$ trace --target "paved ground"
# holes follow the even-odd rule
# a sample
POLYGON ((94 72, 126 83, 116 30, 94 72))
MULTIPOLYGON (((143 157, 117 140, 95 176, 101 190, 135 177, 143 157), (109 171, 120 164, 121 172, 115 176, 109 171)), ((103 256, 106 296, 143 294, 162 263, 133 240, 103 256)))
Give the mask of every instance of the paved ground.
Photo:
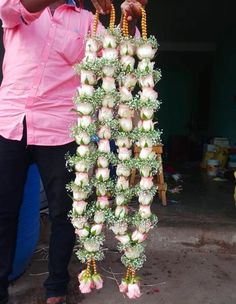
MULTIPOLYGON (((181 304, 236 304, 236 298, 236 217, 236 211, 233 200, 233 182, 214 182, 202 175, 188 173, 193 172, 190 168, 184 175, 183 193, 176 195, 168 195, 171 201, 166 209, 159 204, 154 205, 154 211, 159 215, 160 221, 159 227, 152 232, 147 247, 148 262, 140 273, 142 277, 142 287, 143 295, 136 303, 181 304)), ((70 266, 72 279, 68 304, 75 304, 79 303, 88 304, 113 304, 118 303, 125 304, 133 302, 125 298, 117 291, 117 284, 122 276, 124 269, 119 260, 119 255, 115 249, 113 238, 109 242, 109 249, 106 255, 106 260, 102 265, 102 271, 105 281, 104 289, 85 296, 79 294, 76 280, 76 276, 80 266, 74 257, 70 266)), ((42 283, 46 277, 47 267, 46 232, 47 222, 44 221, 39 247, 28 270, 11 288, 11 304, 44 304, 42 283)))

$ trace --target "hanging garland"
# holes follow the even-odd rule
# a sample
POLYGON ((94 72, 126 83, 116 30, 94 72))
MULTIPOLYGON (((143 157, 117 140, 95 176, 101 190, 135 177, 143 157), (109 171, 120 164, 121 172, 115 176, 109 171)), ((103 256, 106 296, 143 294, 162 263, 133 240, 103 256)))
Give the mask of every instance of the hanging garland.
POLYGON ((118 248, 122 255, 121 260, 127 269, 119 288, 120 292, 124 293, 130 298, 140 298, 140 279, 135 272, 141 268, 146 259, 144 243, 148 233, 157 223, 157 217, 151 213, 151 204, 157 190, 153 182, 153 176, 158 172, 160 164, 153 150, 153 146, 159 143, 161 132, 155 128, 154 113, 160 106, 157 93, 154 89, 155 85, 161 78, 160 70, 155 70, 153 61, 158 45, 154 37, 147 38, 146 12, 142 7, 142 37, 138 38, 129 37, 127 17, 124 13, 122 28, 115 27, 115 11, 112 5, 109 29, 101 35, 96 35, 99 17, 96 12, 92 34, 87 38, 85 56, 82 62, 75 67, 76 72, 80 75, 81 83, 74 99, 75 109, 78 115, 77 125, 73 127, 71 134, 78 145, 76 155, 66 157, 69 169, 75 170, 76 179, 68 185, 68 190, 72 192, 73 202, 73 209, 70 215, 80 246, 76 256, 82 263, 86 263, 86 268, 78 276, 81 293, 89 293, 93 288, 100 289, 103 285, 103 280, 97 270, 96 261, 101 261, 104 257, 102 246, 105 239, 103 231, 106 224, 113 232, 118 242, 118 248), (138 169, 141 177, 139 184, 131 188, 130 176, 133 168, 138 169), (130 207, 130 203, 135 196, 139 201, 139 209, 134 212, 130 207), (114 139, 118 150, 117 156, 110 151, 110 139, 114 139), (133 158, 132 150, 134 143, 141 148, 138 158, 133 158), (110 176, 110 165, 115 165, 117 177, 115 181, 110 176), (138 116, 138 125, 134 127, 134 118, 135 112, 138 116), (97 144, 92 143, 91 139, 95 134, 98 139, 97 144), (138 86, 141 90, 135 95, 134 90, 138 86), (90 197, 95 191, 95 200, 90 197))

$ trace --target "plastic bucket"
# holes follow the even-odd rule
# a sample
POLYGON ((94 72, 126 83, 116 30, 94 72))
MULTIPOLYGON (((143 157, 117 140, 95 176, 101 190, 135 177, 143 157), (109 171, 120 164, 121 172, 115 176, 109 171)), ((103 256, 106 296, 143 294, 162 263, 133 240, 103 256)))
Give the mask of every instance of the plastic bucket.
POLYGON ((219 160, 213 159, 209 159, 207 162, 207 172, 208 176, 213 176, 213 177, 218 175, 219 169, 219 160))
POLYGON ((40 217, 39 213, 40 199, 40 179, 38 170, 36 165, 31 165, 29 169, 26 182, 24 191, 24 195, 22 205, 20 210, 18 226, 17 240, 15 256, 13 266, 13 271, 9 277, 9 281, 13 280, 20 276, 26 269, 35 250, 38 241, 40 228, 40 217))

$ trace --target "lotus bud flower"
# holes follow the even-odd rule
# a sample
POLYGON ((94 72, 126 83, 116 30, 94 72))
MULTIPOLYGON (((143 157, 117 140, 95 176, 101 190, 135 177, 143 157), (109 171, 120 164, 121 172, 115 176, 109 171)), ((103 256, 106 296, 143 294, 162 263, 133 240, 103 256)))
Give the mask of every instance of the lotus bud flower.
POLYGON ((91 115, 93 112, 93 107, 90 103, 82 102, 83 103, 78 103, 76 107, 77 109, 77 113, 78 111, 80 115, 91 115))
POLYGON ((126 206, 117 206, 115 210, 115 216, 118 218, 124 218, 128 213, 128 207, 126 206))
POLYGON ((131 157, 132 151, 126 148, 119 148, 118 151, 118 156, 119 160, 123 161, 125 160, 129 160, 131 157))
POLYGON ((122 56, 120 61, 123 66, 124 69, 128 71, 132 71, 134 70, 135 60, 132 56, 125 55, 127 56, 122 56))
POLYGON ((129 180, 122 176, 121 176, 119 177, 118 177, 116 185, 116 188, 120 190, 125 190, 129 188, 129 180))
POLYGON ((140 172, 143 177, 148 177, 152 175, 152 168, 150 166, 146 165, 146 166, 141 167, 140 172))
POLYGON ((91 240, 88 240, 84 242, 84 248, 89 252, 96 252, 100 250, 100 244, 96 242, 91 240))
POLYGON ((86 162, 82 160, 77 162, 76 161, 75 167, 75 171, 78 172, 84 173, 88 171, 88 167, 86 163, 84 163, 86 162))
POLYGON ((154 114, 154 113, 153 109, 143 107, 140 112, 140 116, 142 120, 149 120, 153 118, 154 114))
POLYGON ((105 139, 103 139, 99 141, 98 144, 98 151, 100 152, 109 153, 110 151, 110 145, 109 140, 105 139))
POLYGON ((124 87, 120 87, 120 100, 123 102, 127 101, 131 101, 133 99, 133 95, 132 94, 128 89, 129 88, 122 86, 124 87))
POLYGON ((94 217, 94 219, 95 223, 100 224, 105 222, 105 215, 103 211, 96 211, 94 217))
POLYGON ((154 122, 151 120, 141 120, 140 122, 139 120, 138 127, 141 129, 147 132, 150 131, 154 130, 154 122))
POLYGON ((123 164, 118 164, 117 167, 116 172, 117 176, 122 176, 129 177, 131 173, 131 172, 130 168, 129 168, 123 164))
POLYGON ((93 277, 93 282, 95 286, 96 289, 98 290, 102 288, 103 288, 103 281, 100 275, 98 274, 94 274, 93 277))
POLYGON ((144 190, 150 190, 153 186, 153 177, 141 177, 140 186, 141 189, 144 190))
POLYGON ((127 89, 132 90, 133 90, 137 82, 137 79, 134 74, 129 74, 125 76, 123 81, 122 82, 122 83, 127 89))
POLYGON ((81 70, 80 77, 82 85, 83 84, 91 85, 95 85, 97 82, 96 75, 91 71, 85 70, 81 70))
POLYGON ((111 128, 107 126, 103 126, 99 129, 98 133, 98 137, 102 139, 110 139, 111 137, 111 128))
POLYGON ((102 88, 107 92, 108 92, 112 91, 116 89, 115 79, 112 77, 104 77, 103 80, 102 84, 102 88))
POLYGON ((151 210, 150 205, 140 205, 139 209, 139 213, 143 219, 146 219, 150 217, 152 213, 151 214, 151 210))
POLYGON ((125 204, 126 200, 124 195, 120 194, 121 195, 117 195, 115 199, 116 205, 119 206, 123 206, 121 205, 125 204))
POLYGON ((100 235, 102 231, 103 225, 101 224, 95 224, 97 225, 93 225, 91 228, 91 234, 96 235, 100 235))
POLYGON ((154 80, 152 75, 147 75, 149 76, 143 76, 139 78, 139 83, 142 88, 147 87, 154 88, 155 85, 154 80))
POLYGON ((147 236, 147 235, 142 233, 137 230, 135 230, 132 234, 131 238, 132 240, 137 242, 140 243, 144 242, 146 240, 147 236))
POLYGON ((152 62, 148 59, 144 59, 141 61, 139 61, 138 65, 138 69, 141 71, 146 71, 152 73, 152 72, 154 68, 154 62, 152 62))
POLYGON ((134 284, 128 284, 128 292, 126 294, 129 299, 135 299, 140 298, 141 294, 139 285, 136 283, 134 284))
POLYGON ((122 293, 127 293, 128 291, 128 285, 126 281, 124 280, 122 280, 121 284, 119 286, 119 291, 122 293))
POLYGON ((112 77, 114 76, 116 71, 116 67, 112 66, 104 66, 102 67, 103 77, 112 77))
POLYGON ((79 230, 84 228, 84 227, 88 225, 87 220, 88 219, 84 217, 81 217, 77 218, 72 218, 72 221, 71 222, 74 227, 74 228, 79 229, 79 230))
POLYGON ((112 109, 106 107, 102 107, 99 111, 98 118, 99 121, 110 120, 113 118, 113 113, 112 109))
POLYGON ((139 258, 141 253, 140 250, 134 247, 128 247, 125 251, 125 253, 126 257, 133 260, 134 259, 135 259, 139 258))
POLYGON ((95 39, 91 38, 90 38, 86 41, 86 45, 85 48, 86 52, 97 52, 99 49, 99 44, 95 39))
POLYGON ((116 141, 116 145, 120 148, 129 148, 127 149, 131 148, 132 144, 131 140, 127 137, 118 137, 116 141))
POLYGON ((154 90, 151 88, 144 87, 142 90, 143 91, 139 93, 140 97, 140 99, 145 101, 152 100, 156 100, 158 97, 158 93, 154 90))
POLYGON ((82 215, 86 209, 87 203, 88 202, 82 201, 74 201, 73 204, 73 209, 78 215, 82 215))
POLYGON ((73 199, 77 201, 85 200, 88 196, 88 193, 83 191, 74 190, 73 193, 73 199))
POLYGON ((143 139, 143 137, 139 139, 138 144, 141 148, 151 148, 153 147, 153 143, 151 139, 147 138, 144 137, 143 139))
POLYGON ((107 168, 98 168, 96 171, 96 178, 101 181, 107 181, 109 179, 110 175, 110 170, 107 168))
POLYGON ((145 59, 153 59, 155 55, 156 51, 155 48, 154 50, 150 44, 144 44, 142 45, 138 47, 137 46, 136 53, 137 55, 140 60, 145 59))
POLYGON ((125 245, 129 243, 130 242, 130 238, 129 235, 118 235, 114 237, 122 244, 125 245))
POLYGON ((115 49, 117 47, 116 38, 113 36, 109 34, 106 34, 103 38, 102 42, 103 44, 103 48, 106 48, 104 49, 108 48, 115 49))
POLYGON ((110 108, 113 108, 115 105, 115 100, 113 96, 109 95, 105 95, 103 99, 102 100, 102 106, 110 108))
POLYGON ((120 127, 123 131, 128 132, 132 131, 133 127, 133 123, 131 118, 121 118, 120 120, 119 118, 119 123, 120 127))
POLYGON ((95 52, 87 51, 86 50, 85 55, 82 61, 85 62, 89 61, 94 62, 95 62, 97 58, 97 53, 95 52))
POLYGON ((109 207, 109 201, 108 197, 104 196, 99 197, 97 199, 96 206, 101 209, 107 209, 105 208, 109 207))
POLYGON ((82 117, 78 117, 77 122, 78 127, 81 127, 86 129, 92 122, 92 120, 91 116, 80 116, 82 117))
POLYGON ((81 229, 76 229, 75 231, 76 235, 77 235, 81 238, 86 238, 89 234, 89 229, 85 228, 81 229))
POLYGON ((82 157, 83 157, 89 154, 90 152, 89 146, 85 145, 79 145, 81 146, 77 147, 76 154, 82 157))
POLYGON ((151 204, 153 200, 153 196, 152 195, 145 192, 141 192, 139 195, 138 200, 140 204, 145 205, 149 205, 151 204))
POLYGON ((132 118, 134 115, 134 110, 129 107, 128 105, 120 104, 118 110, 118 115, 123 118, 132 118))
POLYGON ((89 277, 87 276, 85 271, 84 271, 79 275, 78 279, 79 278, 80 285, 79 286, 80 291, 82 294, 86 294, 91 292, 94 287, 94 283, 91 277, 89 275, 89 277))
POLYGON ((117 49, 113 49, 109 48, 110 49, 103 49, 102 52, 102 56, 104 59, 111 60, 115 60, 117 59, 119 54, 118 55, 118 51, 117 49))
POLYGON ((78 88, 79 95, 82 96, 87 96, 92 97, 94 93, 94 89, 95 91, 94 87, 86 84, 82 84, 82 86, 78 88))
POLYGON ((127 232, 128 228, 128 224, 125 222, 117 222, 119 223, 115 223, 111 228, 111 229, 115 235, 125 235, 127 232))
POLYGON ((105 197, 107 193, 107 190, 105 186, 104 185, 100 185, 99 188, 96 189, 96 195, 99 197, 105 197))
POLYGON ((79 134, 75 136, 75 140, 78 145, 87 145, 89 144, 91 139, 89 135, 87 134, 89 133, 84 132, 80 132, 79 134))
POLYGON ((120 49, 120 55, 123 56, 127 55, 132 56, 134 56, 135 48, 135 47, 132 43, 128 42, 123 42, 122 44, 121 42, 120 49))
POLYGON ((141 159, 148 159, 150 156, 152 152, 152 148, 142 148, 140 152, 139 157, 141 159))
POLYGON ((100 156, 99 158, 98 156, 97 164, 99 168, 107 168, 109 166, 109 162, 108 162, 107 158, 100 156))
POLYGON ((84 173, 76 172, 76 177, 74 182, 76 185, 82 187, 80 186, 85 186, 89 184, 89 180, 88 173, 84 173))

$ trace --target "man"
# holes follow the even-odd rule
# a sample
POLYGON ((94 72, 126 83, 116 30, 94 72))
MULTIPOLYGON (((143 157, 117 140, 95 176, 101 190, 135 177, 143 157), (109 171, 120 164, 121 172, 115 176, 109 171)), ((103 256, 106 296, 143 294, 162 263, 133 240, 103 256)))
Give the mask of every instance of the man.
MULTIPOLYGON (((5 54, 3 65, 3 79, 0 91, 0 304, 8 303, 8 277, 11 272, 16 240, 18 215, 22 199, 27 170, 30 163, 35 162, 38 166, 48 200, 51 225, 51 232, 49 252, 49 275, 45 283, 47 304, 55 304, 64 303, 69 279, 67 267, 72 253, 75 239, 74 230, 67 216, 72 204, 65 190, 65 186, 74 176, 66 170, 64 157, 66 152, 75 153, 76 148, 75 144, 69 136, 69 127, 75 120, 74 112, 70 111, 73 106, 72 99, 79 82, 71 66, 82 59, 84 54, 83 43, 84 37, 91 31, 93 22, 93 15, 88 11, 78 8, 73 0, 64 1, 46 0, 0 0, 0 17, 3 22, 5 54)), ((140 5, 145 4, 146 0, 125 0, 122 5, 122 10, 126 10, 130 24, 130 33, 134 35, 136 19, 140 16, 140 5)), ((100 13, 105 14, 109 12, 111 7, 111 0, 91 0, 96 8, 100 13)))

